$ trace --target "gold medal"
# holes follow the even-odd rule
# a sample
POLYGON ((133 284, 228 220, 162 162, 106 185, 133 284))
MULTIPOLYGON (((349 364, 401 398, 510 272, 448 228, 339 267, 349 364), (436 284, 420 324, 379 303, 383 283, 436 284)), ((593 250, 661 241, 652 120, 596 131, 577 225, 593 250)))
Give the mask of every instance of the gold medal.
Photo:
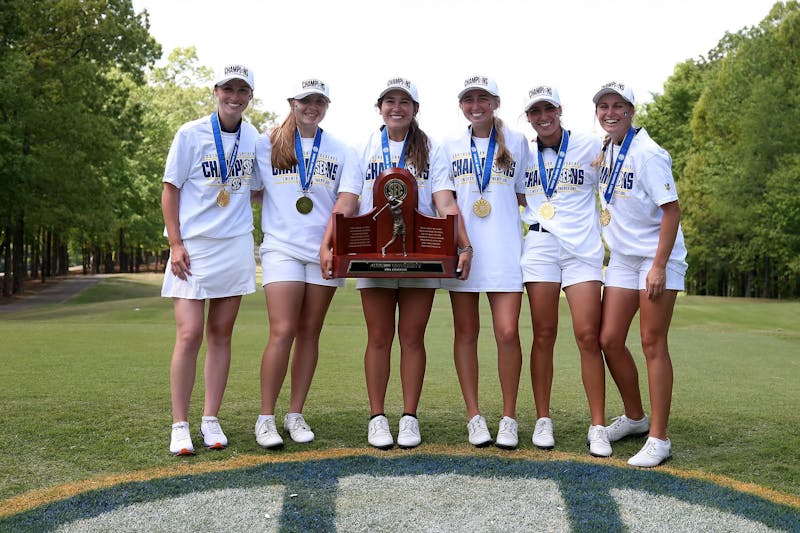
POLYGON ((540 206, 539 210, 539 214, 543 219, 548 220, 552 219, 555 214, 555 208, 551 202, 547 201, 540 206))
POLYGON ((223 188, 218 194, 216 201, 217 205, 224 208, 230 203, 230 194, 227 190, 223 188))
POLYGON ((491 210, 491 206, 489 202, 482 197, 475 201, 473 205, 473 212, 479 217, 483 218, 489 215, 491 210))
POLYGON ((313 202, 308 196, 302 196, 296 200, 296 208, 298 212, 305 215, 311 212, 313 208, 313 202))
POLYGON ((599 219, 602 226, 606 226, 610 223, 611 219, 611 215, 610 211, 606 208, 601 211, 599 219))

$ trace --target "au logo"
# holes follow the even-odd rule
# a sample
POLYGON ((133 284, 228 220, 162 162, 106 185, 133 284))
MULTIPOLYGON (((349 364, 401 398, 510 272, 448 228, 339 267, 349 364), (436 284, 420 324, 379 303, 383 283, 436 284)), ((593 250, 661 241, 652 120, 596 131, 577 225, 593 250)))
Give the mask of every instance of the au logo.
POLYGON ((538 461, 485 456, 457 456, 414 453, 395 458, 355 455, 303 461, 270 462, 256 466, 189 476, 176 468, 179 476, 127 483, 102 490, 93 490, 0 519, 0 531, 39 530, 82 531, 133 531, 152 528, 163 530, 290 531, 629 531, 800 531, 800 506, 794 508, 702 480, 675 476, 661 470, 642 470, 571 461, 538 461))

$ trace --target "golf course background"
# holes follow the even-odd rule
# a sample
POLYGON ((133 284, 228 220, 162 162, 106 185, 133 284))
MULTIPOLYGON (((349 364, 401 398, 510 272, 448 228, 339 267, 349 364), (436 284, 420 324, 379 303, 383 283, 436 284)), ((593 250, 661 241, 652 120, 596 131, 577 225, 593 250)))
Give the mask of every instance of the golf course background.
MULTIPOLYGON (((244 298, 234 335, 233 361, 220 419, 230 441, 229 449, 219 452, 199 451, 197 457, 177 459, 168 454, 170 415, 168 368, 174 333, 171 301, 158 297, 160 274, 114 275, 65 303, 0 314, 2 360, 0 402, 5 418, 5 445, 14 452, 0 455, 0 515, 22 510, 39 495, 77 482, 82 489, 67 489, 63 496, 93 488, 92 480, 137 478, 135 473, 166 468, 175 475, 182 468, 221 469, 273 460, 290 461, 333 453, 371 452, 366 446, 366 426, 369 414, 363 375, 364 328, 359 296, 351 284, 337 292, 323 330, 321 358, 304 414, 318 436, 310 446, 288 442, 282 451, 264 452, 253 440, 253 425, 259 409, 258 368, 268 331, 262 292, 244 298)), ((676 375, 670 431, 675 456, 668 468, 713 479, 800 509, 800 303, 680 296, 669 340, 676 375)), ((636 439, 616 443, 611 461, 589 460, 584 443, 589 420, 566 303, 562 302, 559 338, 556 348, 552 414, 557 442, 555 454, 537 450, 529 443, 535 417, 526 359, 519 396, 520 449, 512 453, 477 449, 467 446, 464 409, 452 360, 452 321, 447 293, 438 293, 427 334, 428 367, 419 414, 424 444, 415 452, 540 460, 571 458, 620 467, 643 443, 636 439)), ((495 432, 501 406, 491 322, 483 300, 480 344, 482 409, 495 432)), ((385 410, 395 428, 401 412, 397 352, 385 410)), ((189 420, 196 432, 202 406, 203 378, 200 370, 189 420)), ((607 418, 621 414, 619 398, 610 377, 607 381, 607 418)), ((641 367, 642 391, 647 390, 635 323, 628 343, 641 367)), ((530 349, 531 331, 525 304, 520 322, 524 353, 530 349)), ((289 391, 283 389, 277 415, 284 415, 289 391)), ((393 450, 376 456, 389 458, 408 453, 393 450)))

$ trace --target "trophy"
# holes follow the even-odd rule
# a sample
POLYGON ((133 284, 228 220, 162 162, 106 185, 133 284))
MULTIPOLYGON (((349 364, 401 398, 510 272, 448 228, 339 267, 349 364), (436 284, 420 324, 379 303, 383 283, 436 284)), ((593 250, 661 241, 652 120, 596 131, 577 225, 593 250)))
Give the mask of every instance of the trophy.
POLYGON ((383 171, 376 180, 373 189, 373 209, 364 215, 349 217, 335 212, 333 222, 333 263, 334 277, 393 277, 432 278, 455 277, 457 264, 457 215, 449 215, 445 218, 426 216, 417 210, 417 191, 416 180, 407 169, 390 168, 383 171))

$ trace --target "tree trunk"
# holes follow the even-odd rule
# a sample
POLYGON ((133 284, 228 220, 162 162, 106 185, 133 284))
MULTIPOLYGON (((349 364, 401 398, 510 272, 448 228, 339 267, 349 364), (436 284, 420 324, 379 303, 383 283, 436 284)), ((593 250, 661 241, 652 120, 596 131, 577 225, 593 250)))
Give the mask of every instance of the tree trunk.
POLYGON ((21 211, 17 217, 17 221, 14 229, 12 249, 12 268, 13 272, 12 293, 15 294, 21 293, 23 289, 23 282, 26 277, 24 250, 24 215, 21 211))
POLYGON ((12 253, 10 237, 12 234, 12 229, 9 216, 6 216, 4 220, 2 251, 4 263, 4 272, 2 293, 3 297, 10 297, 12 294, 12 253))

